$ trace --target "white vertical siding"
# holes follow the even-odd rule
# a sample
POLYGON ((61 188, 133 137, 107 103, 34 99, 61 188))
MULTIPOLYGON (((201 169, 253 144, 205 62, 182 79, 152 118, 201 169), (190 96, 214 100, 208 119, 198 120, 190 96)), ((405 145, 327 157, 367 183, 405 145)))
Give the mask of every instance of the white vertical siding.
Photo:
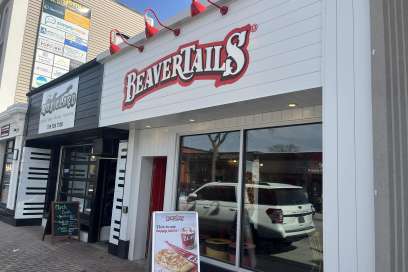
POLYGON ((140 53, 136 50, 130 50, 109 60, 105 66, 105 73, 101 107, 100 126, 104 126, 192 110, 263 97, 321 86, 321 51, 322 5, 321 0, 300 0, 294 1, 286 0, 250 1, 238 0, 230 2, 230 12, 225 16, 221 16, 217 10, 213 10, 190 20, 181 27, 181 35, 176 37, 171 33, 166 33, 146 42, 144 52, 140 53), (197 40, 201 43, 205 43, 223 40, 228 32, 235 28, 244 26, 248 24, 258 24, 258 30, 250 34, 249 54, 250 61, 248 69, 242 78, 233 84, 216 88, 213 81, 197 81, 188 87, 182 87, 175 85, 162 89, 145 97, 134 105, 132 109, 122 111, 123 89, 124 76, 130 69, 142 69, 176 50, 181 45, 197 40))

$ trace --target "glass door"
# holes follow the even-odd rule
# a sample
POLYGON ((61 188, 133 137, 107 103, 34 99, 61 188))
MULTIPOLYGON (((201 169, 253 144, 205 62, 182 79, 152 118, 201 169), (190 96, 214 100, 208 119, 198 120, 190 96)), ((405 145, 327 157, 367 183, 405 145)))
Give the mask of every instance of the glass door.
POLYGON ((12 168, 14 149, 14 140, 8 140, 6 144, 6 149, 3 167, 2 177, 0 181, 0 203, 6 204, 7 202, 9 190, 12 168))
POLYGON ((94 198, 94 194, 96 189, 97 177, 97 162, 95 156, 93 155, 93 149, 92 145, 86 145, 82 146, 63 147, 61 164, 60 177, 59 199, 63 201, 72 201, 79 202, 80 213, 84 215, 90 215, 94 198))

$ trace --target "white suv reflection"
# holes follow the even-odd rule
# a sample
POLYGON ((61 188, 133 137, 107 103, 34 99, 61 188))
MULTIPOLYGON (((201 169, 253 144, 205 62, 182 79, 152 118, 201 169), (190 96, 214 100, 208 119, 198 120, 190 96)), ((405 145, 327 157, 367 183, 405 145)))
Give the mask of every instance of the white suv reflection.
MULTIPOLYGON (((259 184, 247 184, 245 192, 245 218, 243 226, 251 229, 258 238, 283 239, 288 241, 297 240, 307 236, 315 231, 315 226, 313 220, 314 209, 303 187, 280 183, 261 183, 259 184)), ((194 210, 198 212, 200 220, 200 228, 204 228, 209 230, 223 226, 232 226, 236 224, 237 210, 237 204, 236 200, 237 192, 237 183, 212 182, 204 185, 196 190, 187 197, 179 197, 179 208, 182 210, 194 210)))

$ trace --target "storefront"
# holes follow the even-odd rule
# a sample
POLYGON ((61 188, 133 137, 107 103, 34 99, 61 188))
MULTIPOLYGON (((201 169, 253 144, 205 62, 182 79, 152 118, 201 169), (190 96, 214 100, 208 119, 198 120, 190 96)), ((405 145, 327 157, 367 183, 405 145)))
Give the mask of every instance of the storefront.
POLYGON ((101 54, 97 60, 104 64, 104 72, 99 127, 129 129, 125 161, 121 161, 121 188, 114 193, 122 201, 113 205, 118 208, 109 242, 122 253, 128 251, 128 259, 145 259, 149 254, 149 233, 151 212, 159 210, 195 210, 199 215, 201 260, 203 271, 324 271, 374 271, 373 237, 374 233, 372 166, 372 146, 369 44, 368 10, 366 0, 353 6, 349 1, 249 1, 217 1, 229 7, 228 13, 222 16, 214 6, 208 6, 206 11, 193 18, 187 11, 169 23, 170 27, 180 27, 180 36, 164 29, 154 37, 146 40, 142 34, 128 41, 145 47, 142 53, 128 46, 115 55, 101 54))
POLYGON ((127 131, 108 128, 97 129, 103 70, 103 66, 94 61, 92 61, 53 81, 34 90, 29 93, 29 107, 27 121, 26 145, 23 150, 23 156, 17 201, 16 220, 27 220, 40 224, 44 216, 48 214, 51 201, 72 201, 79 202, 79 206, 81 233, 81 239, 88 242, 107 241, 109 236, 116 171, 117 157, 119 142, 127 139, 128 135, 127 131))
POLYGON ((0 220, 13 224, 16 224, 14 217, 15 201, 18 182, 19 169, 23 140, 23 136, 25 120, 25 116, 27 109, 27 104, 14 104, 8 108, 5 112, 0 113, 0 220))

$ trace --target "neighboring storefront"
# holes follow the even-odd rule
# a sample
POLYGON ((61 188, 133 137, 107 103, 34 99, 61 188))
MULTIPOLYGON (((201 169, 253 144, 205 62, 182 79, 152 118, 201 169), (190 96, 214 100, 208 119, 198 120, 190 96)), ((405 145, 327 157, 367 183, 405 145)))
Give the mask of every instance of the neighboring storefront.
POLYGON ((12 105, 5 111, 0 114, 0 220, 15 224, 14 218, 15 202, 16 194, 18 183, 19 170, 23 140, 25 117, 27 109, 27 105, 22 103, 12 105))
POLYGON ((79 201, 81 235, 81 239, 89 242, 106 241, 109 235, 112 210, 118 148, 120 140, 126 140, 128 136, 127 131, 108 128, 99 129, 98 124, 101 88, 102 84, 103 66, 95 61, 92 61, 34 90, 29 93, 29 108, 27 116, 27 124, 26 143, 24 148, 16 208, 16 220, 27 221, 40 224, 44 216, 48 214, 51 201, 79 201))
POLYGON ((203 271, 324 271, 338 271, 339 267, 350 267, 349 271, 373 271, 373 207, 371 110, 369 44, 360 38, 369 39, 369 30, 363 1, 353 8, 344 1, 340 4, 312 0, 292 1, 217 1, 230 7, 223 17, 213 5, 193 19, 186 12, 169 24, 181 28, 179 37, 166 29, 147 41, 140 34, 129 41, 144 46, 143 53, 128 46, 116 55, 101 54, 97 60, 105 65, 99 121, 99 127, 120 127, 129 131, 129 139, 126 144, 126 160, 121 161, 121 186, 115 193, 120 199, 110 238, 111 245, 132 259, 145 259, 149 254, 151 212, 158 210, 193 210, 199 213, 200 243, 203 271))

